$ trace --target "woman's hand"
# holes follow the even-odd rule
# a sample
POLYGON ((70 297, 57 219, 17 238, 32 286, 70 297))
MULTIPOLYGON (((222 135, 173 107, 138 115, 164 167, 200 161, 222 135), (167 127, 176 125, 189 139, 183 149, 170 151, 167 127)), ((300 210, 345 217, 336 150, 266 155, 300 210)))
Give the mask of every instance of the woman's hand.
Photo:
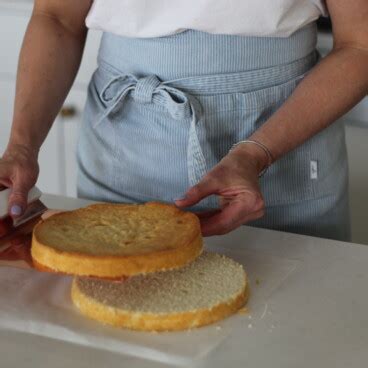
POLYGON ((192 206, 208 196, 214 194, 220 196, 220 203, 221 209, 202 213, 198 213, 201 223, 202 232, 203 236, 220 235, 225 234, 235 229, 246 222, 260 218, 264 215, 264 203, 258 181, 260 172, 268 164, 268 158, 261 148, 248 144, 243 144, 238 146, 220 161, 211 171, 207 173, 199 183, 188 190, 183 199, 176 200, 175 202, 178 207, 187 207, 192 206))
POLYGON ((19 144, 9 145, 2 158, 0 158, 0 185, 11 188, 12 189, 8 204, 9 214, 13 217, 18 217, 23 213, 27 206, 27 199, 29 190, 33 187, 37 180, 39 169, 37 160, 38 156, 38 151, 31 149, 19 144))

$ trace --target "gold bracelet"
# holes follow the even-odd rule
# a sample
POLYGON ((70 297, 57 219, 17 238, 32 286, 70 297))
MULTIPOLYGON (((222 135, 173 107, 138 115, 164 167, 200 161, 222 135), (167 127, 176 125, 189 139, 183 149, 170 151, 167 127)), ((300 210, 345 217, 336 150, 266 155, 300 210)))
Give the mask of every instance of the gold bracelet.
POLYGON ((273 155, 272 154, 268 148, 263 144, 255 140, 244 140, 234 144, 231 148, 229 152, 231 151, 237 146, 241 144, 254 144, 263 149, 266 154, 268 158, 268 162, 265 168, 264 167, 260 173, 259 172, 259 177, 263 176, 274 161, 273 155))

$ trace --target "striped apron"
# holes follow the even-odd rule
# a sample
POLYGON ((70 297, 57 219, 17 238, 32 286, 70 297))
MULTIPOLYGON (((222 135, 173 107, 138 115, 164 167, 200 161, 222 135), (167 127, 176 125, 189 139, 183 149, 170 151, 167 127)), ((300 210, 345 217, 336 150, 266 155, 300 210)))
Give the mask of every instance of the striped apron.
MULTIPOLYGON (((77 149, 78 173, 78 196, 103 201, 134 203, 157 201, 172 203, 174 198, 180 197, 223 158, 234 143, 247 138, 265 122, 283 104, 303 78, 318 61, 315 24, 310 24, 288 38, 266 38, 211 34, 190 30, 174 35, 156 38, 127 38, 105 33, 99 50, 98 67, 91 80, 77 149)), ((261 180, 261 186, 266 205, 266 215, 250 225, 348 241, 350 234, 349 225, 347 167, 344 128, 341 122, 337 122, 273 164, 261 180)), ((189 210, 197 211, 218 208, 218 197, 211 196, 189 210)))

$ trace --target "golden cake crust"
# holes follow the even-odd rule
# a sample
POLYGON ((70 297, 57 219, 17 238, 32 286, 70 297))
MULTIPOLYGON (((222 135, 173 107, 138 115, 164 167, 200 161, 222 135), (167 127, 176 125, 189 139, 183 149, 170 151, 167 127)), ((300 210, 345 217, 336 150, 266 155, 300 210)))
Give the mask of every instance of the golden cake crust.
POLYGON ((36 268, 44 270, 84 276, 91 276, 114 279, 139 274, 171 269, 181 267, 192 261, 200 255, 202 251, 203 244, 199 221, 194 214, 182 211, 174 206, 153 202, 142 205, 104 204, 97 204, 73 211, 58 213, 38 223, 34 229, 33 233, 31 253, 36 268))

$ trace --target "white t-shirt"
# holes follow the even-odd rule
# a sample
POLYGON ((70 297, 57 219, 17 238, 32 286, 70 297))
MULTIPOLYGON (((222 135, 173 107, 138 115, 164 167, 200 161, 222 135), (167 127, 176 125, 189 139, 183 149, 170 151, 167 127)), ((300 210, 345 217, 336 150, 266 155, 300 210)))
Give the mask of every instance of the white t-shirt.
POLYGON ((101 30, 123 36, 132 37, 158 37, 178 33, 188 29, 192 29, 211 33, 253 36, 271 36, 286 37, 307 24, 315 20, 321 15, 326 15, 324 0, 94 0, 86 21, 87 27, 101 30))

